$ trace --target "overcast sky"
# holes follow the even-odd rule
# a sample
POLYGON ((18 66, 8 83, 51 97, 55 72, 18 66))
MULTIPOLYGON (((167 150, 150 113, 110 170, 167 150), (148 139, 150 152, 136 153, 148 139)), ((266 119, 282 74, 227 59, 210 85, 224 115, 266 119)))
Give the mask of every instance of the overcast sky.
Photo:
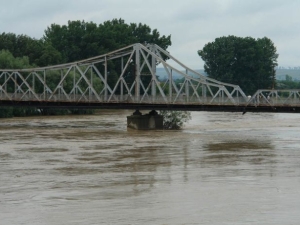
POLYGON ((279 66, 290 67, 300 66, 300 0, 46 0, 0 0, 0 32, 20 34, 24 34, 38 39, 42 37, 46 28, 54 23, 62 25, 67 24, 68 20, 83 20, 87 22, 91 21, 98 24, 116 18, 122 18, 127 23, 140 23, 148 25, 152 29, 157 29, 161 35, 171 35, 172 46, 167 49, 173 56, 189 67, 195 69, 202 69, 204 63, 196 52, 203 48, 206 43, 214 41, 218 37, 233 35, 241 37, 249 36, 256 38, 268 37, 273 41, 279 54, 278 62, 279 66))

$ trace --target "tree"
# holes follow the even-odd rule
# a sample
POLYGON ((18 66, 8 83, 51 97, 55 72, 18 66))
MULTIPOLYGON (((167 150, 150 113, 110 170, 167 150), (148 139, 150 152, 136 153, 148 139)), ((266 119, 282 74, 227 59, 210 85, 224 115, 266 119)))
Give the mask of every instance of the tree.
POLYGON ((160 111, 160 115, 162 115, 164 120, 163 125, 164 129, 171 129, 176 130, 182 128, 183 124, 190 120, 191 119, 191 115, 190 112, 186 111, 170 111, 166 110, 164 111, 160 111))
MULTIPOLYGON (((32 66, 46 66, 51 65, 58 64, 63 62, 61 55, 50 43, 43 40, 42 39, 38 40, 25 35, 16 35, 12 33, 2 33, 0 36, 0 49, 9 51, 14 57, 22 57, 26 56, 32 66)), ((10 68, 12 67, 7 67, 10 68)))
POLYGON ((285 76, 285 80, 281 80, 277 81, 277 89, 300 89, 300 82, 297 80, 293 80, 293 77, 287 74, 285 76))
POLYGON ((61 53, 54 48, 49 42, 44 42, 43 40, 43 46, 37 59, 35 59, 35 64, 39 66, 46 66, 59 64, 63 62, 61 53))
POLYGON ((12 53, 7 50, 1 50, 0 53, 0 68, 3 69, 16 69, 29 68, 32 66, 29 64, 29 60, 28 57, 24 56, 25 57, 17 57, 15 58, 12 54, 12 53))
POLYGON ((271 40, 267 37, 255 39, 251 37, 245 37, 245 38, 233 36, 224 37, 216 38, 214 42, 211 42, 205 45, 202 50, 198 50, 198 55, 202 58, 205 63, 204 68, 206 73, 212 78, 220 81, 239 85, 243 89, 246 94, 252 94, 259 89, 267 89, 274 88, 275 84, 275 68, 277 65, 278 54, 276 52, 276 48, 271 40))
POLYGON ((48 43, 51 43, 53 47, 61 53, 63 58, 64 62, 71 62, 99 55, 136 43, 154 43, 165 49, 171 45, 171 36, 161 36, 157 29, 152 30, 149 26, 140 23, 138 24, 132 23, 127 25, 123 19, 113 19, 113 20, 104 22, 98 25, 92 22, 78 21, 68 21, 68 25, 63 25, 53 24, 45 30, 43 40, 48 43))
MULTIPOLYGON (((18 68, 20 69, 25 68, 29 68, 32 66, 29 64, 29 60, 28 57, 16 57, 16 58, 7 50, 1 50, 0 53, 0 68, 7 68, 5 69, 14 68, 18 68)), ((0 107, 0 118, 6 117, 19 116, 33 115, 37 113, 37 109, 25 108, 20 108, 4 107, 0 107)), ((12 90, 15 88, 15 84, 11 81, 7 83, 7 90, 12 90)), ((16 82, 20 82, 17 79, 16 82)), ((3 78, 1 78, 3 83, 3 78)))

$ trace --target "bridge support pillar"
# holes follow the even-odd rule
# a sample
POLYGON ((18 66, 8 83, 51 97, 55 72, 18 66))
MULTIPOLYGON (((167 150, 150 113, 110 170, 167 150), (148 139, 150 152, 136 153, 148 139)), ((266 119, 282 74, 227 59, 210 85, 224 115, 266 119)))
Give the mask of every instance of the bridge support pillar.
POLYGON ((155 110, 153 110, 147 114, 142 115, 142 113, 137 110, 130 116, 127 116, 127 127, 138 130, 154 130, 163 129, 163 116, 158 114, 155 110))

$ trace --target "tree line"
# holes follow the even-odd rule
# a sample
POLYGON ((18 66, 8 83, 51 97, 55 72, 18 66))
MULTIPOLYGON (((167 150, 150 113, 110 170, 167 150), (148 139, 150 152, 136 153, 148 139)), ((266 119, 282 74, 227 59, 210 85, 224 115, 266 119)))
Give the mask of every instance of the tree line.
POLYGON ((283 80, 277 81, 277 88, 280 89, 300 89, 300 81, 298 80, 293 80, 293 77, 287 74, 286 76, 285 74, 285 80, 283 80))
POLYGON ((15 57, 28 57, 30 65, 39 67, 52 65, 71 62, 99 55, 136 43, 154 43, 166 50, 171 44, 171 35, 168 36, 162 35, 162 37, 157 29, 151 29, 148 25, 140 23, 139 24, 133 23, 128 24, 122 19, 114 19, 98 25, 94 22, 76 21, 68 21, 67 25, 52 24, 46 29, 42 38, 38 39, 32 38, 26 35, 18 35, 11 33, 2 33, 0 36, 0 49, 9 51, 15 57))

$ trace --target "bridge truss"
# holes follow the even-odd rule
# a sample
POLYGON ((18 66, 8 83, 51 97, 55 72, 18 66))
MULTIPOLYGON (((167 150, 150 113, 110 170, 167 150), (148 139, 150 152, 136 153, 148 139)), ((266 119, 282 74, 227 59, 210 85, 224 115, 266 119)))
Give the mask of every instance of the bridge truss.
POLYGON ((156 45, 151 45, 135 44, 103 55, 72 63, 38 68, 0 70, 0 97, 2 100, 19 101, 47 101, 51 102, 55 101, 64 102, 108 102, 159 103, 171 104, 181 103, 211 103, 236 104, 247 98, 239 86, 235 85, 222 83, 202 75, 195 71, 188 68, 172 56, 166 51, 156 45), (160 80, 156 68, 159 64, 163 66, 163 72, 166 76, 164 80, 160 80), (181 76, 181 83, 175 83, 174 78, 174 74, 181 76), (171 60, 178 64, 176 68, 165 61, 167 59, 171 60))
POLYGON ((109 53, 91 58, 71 63, 38 68, 16 69, 0 69, 0 98, 1 104, 16 103, 23 103, 33 105, 46 104, 55 105, 83 105, 120 104, 124 107, 131 104, 150 105, 155 109, 155 105, 188 105, 196 108, 202 105, 256 106, 263 104, 273 107, 275 103, 286 104, 283 100, 284 96, 290 98, 294 96, 294 102, 299 101, 299 91, 295 90, 291 93, 282 95, 277 91, 260 90, 250 98, 246 96, 239 86, 217 81, 201 74, 194 70, 190 69, 162 48, 154 44, 141 44, 137 43, 109 53), (175 82, 175 76, 180 78, 180 82, 175 82), (158 70, 157 65, 163 68, 158 70))

